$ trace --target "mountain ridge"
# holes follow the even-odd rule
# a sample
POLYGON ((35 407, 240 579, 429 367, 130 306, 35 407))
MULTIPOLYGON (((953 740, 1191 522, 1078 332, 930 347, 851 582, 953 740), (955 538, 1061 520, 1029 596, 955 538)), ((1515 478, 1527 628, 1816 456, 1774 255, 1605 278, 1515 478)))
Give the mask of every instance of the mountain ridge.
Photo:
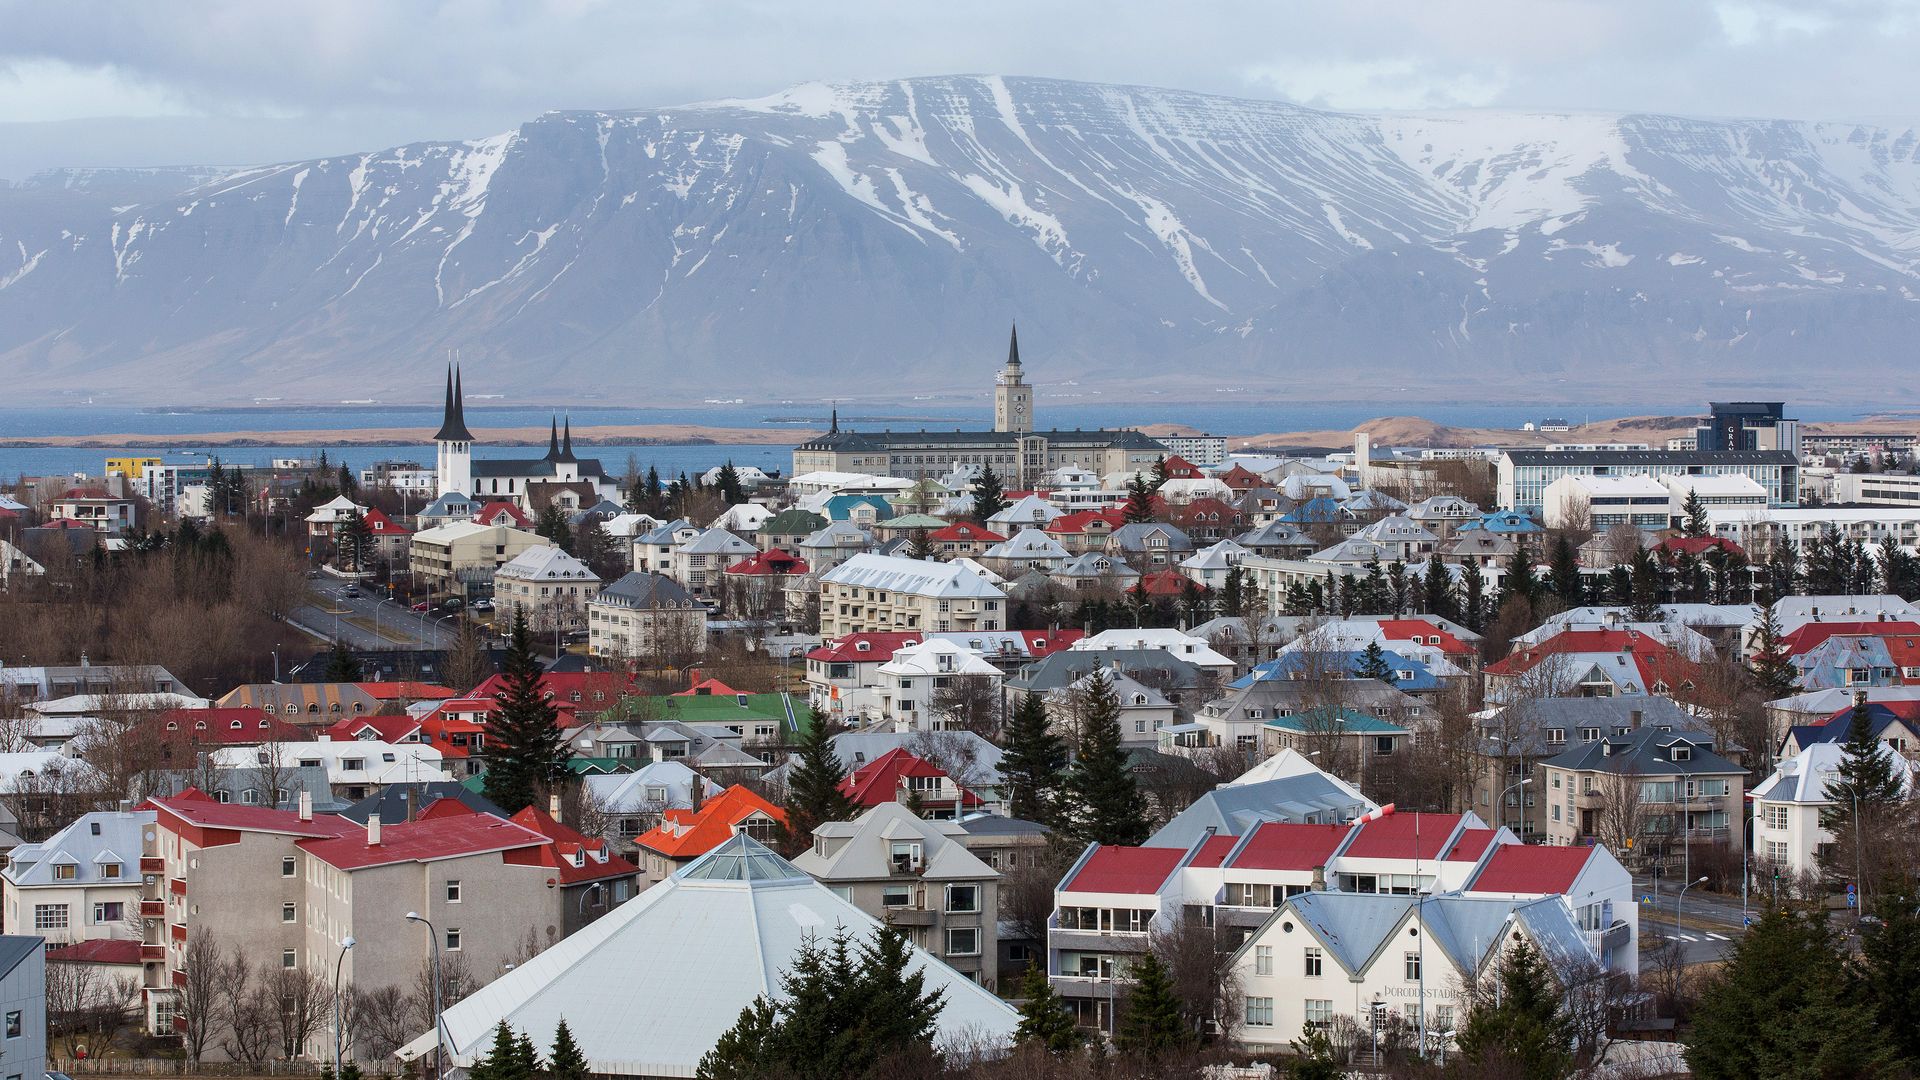
POLYGON ((804 84, 767 96, 656 109, 553 111, 485 140, 435 142, 236 170, 102 170, 0 190, 0 375, 26 390, 140 386, 157 378, 238 397, 265 388, 320 396, 417 391, 455 348, 488 387, 576 395, 694 392, 704 387, 810 381, 829 395, 887 368, 930 388, 976 385, 1013 317, 1027 328, 1037 378, 1156 388, 1208 380, 1315 398, 1392 388, 1566 384, 1569 401, 1625 378, 1789 390, 1823 376, 1842 354, 1864 375, 1897 371, 1920 310, 1920 134, 1865 125, 1569 112, 1348 113, 1174 90, 998 76, 947 76, 885 82, 804 84))

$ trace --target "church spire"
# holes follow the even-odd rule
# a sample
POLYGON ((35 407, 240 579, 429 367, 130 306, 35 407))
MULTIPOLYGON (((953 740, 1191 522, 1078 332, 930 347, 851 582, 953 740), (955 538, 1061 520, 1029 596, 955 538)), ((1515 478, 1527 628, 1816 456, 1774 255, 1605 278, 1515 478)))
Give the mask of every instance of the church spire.
POLYGON ((549 449, 544 460, 551 461, 556 461, 560 460, 558 425, 557 416, 551 418, 549 449))
POLYGON ((831 410, 830 425, 830 429, 829 434, 836 434, 838 431, 837 406, 831 410))
POLYGON ((439 430, 434 437, 435 442, 462 442, 471 443, 473 439, 464 422, 462 395, 458 372, 452 364, 448 367, 445 403, 443 409, 443 420, 439 430))
POLYGON ((570 416, 565 419, 559 459, 560 462, 575 462, 576 460, 572 446, 570 416))
POLYGON ((1018 368, 1021 364, 1018 348, 1017 333, 1017 321, 1011 328, 1008 361, 1008 366, 1018 368))

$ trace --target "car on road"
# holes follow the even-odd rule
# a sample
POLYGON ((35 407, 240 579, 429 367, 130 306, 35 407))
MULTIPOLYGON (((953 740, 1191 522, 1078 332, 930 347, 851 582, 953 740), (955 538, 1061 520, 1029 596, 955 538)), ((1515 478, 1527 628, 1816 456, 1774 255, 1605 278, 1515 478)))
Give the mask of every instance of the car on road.
POLYGON ((441 605, 444 610, 451 611, 459 611, 463 606, 463 602, 458 598, 449 598, 441 605))
POLYGON ((492 601, 484 599, 474 601, 469 608, 474 611, 492 611, 494 606, 492 601))
POLYGON ((431 602, 423 600, 412 605, 410 610, 414 612, 425 612, 431 609, 431 602))
POLYGON ((342 590, 338 595, 344 599, 356 599, 360 598, 362 594, 355 588, 350 586, 342 590))

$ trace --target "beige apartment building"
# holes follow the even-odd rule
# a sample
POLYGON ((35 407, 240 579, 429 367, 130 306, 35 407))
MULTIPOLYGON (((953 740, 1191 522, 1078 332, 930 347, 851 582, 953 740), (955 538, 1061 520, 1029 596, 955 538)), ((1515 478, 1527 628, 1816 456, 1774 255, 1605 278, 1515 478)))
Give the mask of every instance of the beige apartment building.
POLYGON ((434 593, 469 599, 488 595, 496 571, 531 548, 550 545, 550 541, 535 533, 502 525, 485 525, 462 521, 416 532, 412 537, 409 564, 416 579, 426 582, 434 593))
POLYGON ((820 577, 820 632, 826 639, 857 633, 917 631, 925 632, 994 631, 1006 629, 1006 594, 963 565, 859 553, 820 577))
POLYGON ((635 571, 627 574, 603 588, 588 603, 589 654, 612 659, 702 654, 707 644, 707 611, 678 583, 658 573, 635 571))
POLYGON ((497 621, 508 626, 521 613, 534 630, 576 631, 587 628, 587 604, 600 590, 601 581, 585 564, 555 545, 532 546, 494 571, 494 599, 497 621))
POLYGON ((793 863, 862 911, 909 934, 914 944, 936 955, 974 981, 992 988, 998 977, 998 873, 967 848, 965 830, 955 822, 922 820, 898 802, 885 802, 850 821, 825 823, 814 830, 814 847, 794 858, 793 863))
POLYGON ((635 894, 637 866, 613 855, 603 840, 586 838, 530 808, 508 821, 442 800, 411 822, 360 825, 344 817, 221 803, 192 790, 149 802, 157 818, 139 867, 149 884, 142 902, 144 984, 157 1022, 172 1019, 173 988, 185 985, 194 935, 209 934, 224 956, 244 955, 256 969, 302 968, 331 978, 338 961, 343 983, 364 990, 415 986, 438 943, 444 972, 485 984, 533 947, 544 948, 635 894), (341 942, 350 937, 357 943, 341 959, 341 942), (412 911, 432 924, 407 919, 412 911))
POLYGON ((1676 861, 1693 847, 1740 841, 1745 768, 1715 752, 1711 734, 1677 730, 1666 725, 1647 725, 1623 734, 1605 736, 1582 743, 1540 763, 1536 781, 1546 808, 1544 833, 1547 844, 1572 845, 1595 841, 1618 853, 1630 866, 1647 860, 1676 861))

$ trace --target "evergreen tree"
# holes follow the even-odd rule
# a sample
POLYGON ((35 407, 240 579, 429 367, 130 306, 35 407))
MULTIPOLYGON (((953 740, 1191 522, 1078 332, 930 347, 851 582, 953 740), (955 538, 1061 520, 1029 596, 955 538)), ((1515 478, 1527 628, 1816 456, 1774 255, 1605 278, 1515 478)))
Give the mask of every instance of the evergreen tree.
POLYGON ((1245 577, 1242 569, 1237 563, 1229 566, 1221 591, 1220 614, 1228 618, 1247 618, 1251 591, 1246 588, 1245 577))
POLYGON ((1001 480, 988 463, 974 482, 972 490, 972 512, 975 519, 984 524, 988 519, 1006 509, 1010 504, 1006 498, 1001 480))
POLYGON ((930 1045, 937 1020, 944 1005, 944 990, 928 991, 925 984, 927 967, 914 965, 914 952, 906 931, 884 926, 860 944, 854 988, 854 1001, 861 1014, 860 1028, 864 1037, 877 1043, 873 1057, 884 1057, 884 1049, 930 1045))
POLYGON ((1663 576, 1660 567, 1649 550, 1643 546, 1637 549, 1630 566, 1631 598, 1627 615, 1630 622, 1643 623, 1658 623, 1664 618, 1661 602, 1663 576))
POLYGON ((810 712, 806 730, 802 732, 796 747, 796 761, 789 772, 785 806, 792 846, 796 851, 812 844, 812 829, 825 822, 848 820, 857 809, 841 787, 848 773, 831 747, 831 739, 835 732, 824 713, 815 709, 810 712))
POLYGON ((1682 530, 1687 537, 1703 537, 1711 534, 1711 526, 1706 507, 1700 498, 1697 491, 1690 488, 1682 507, 1684 518, 1682 530))
POLYGON ((723 464, 716 477, 714 488, 724 503, 729 506, 742 505, 748 500, 740 480, 739 475, 732 462, 729 461, 723 464))
POLYGON ((1123 522, 1129 524, 1155 521, 1154 501, 1155 485, 1144 477, 1137 474, 1127 482, 1126 489, 1127 496, 1123 508, 1123 522))
POLYGON ((1359 657, 1353 673, 1355 678, 1372 679, 1391 685, 1396 682, 1396 675, 1384 650, 1377 640, 1370 641, 1359 657))
POLYGON ((1327 1031, 1309 1023, 1303 1029, 1302 1038, 1290 1042, 1294 1054, 1287 1063, 1285 1076, 1290 1080, 1343 1080, 1347 1074, 1344 1062, 1327 1031))
POLYGON ((325 681, 335 683, 356 683, 364 680, 364 672, 356 656, 341 642, 336 640, 330 649, 325 674, 325 681))
POLYGON ((1046 976, 1044 964, 1037 961, 1029 964, 1023 976, 1019 993, 1023 1001, 1019 1011, 1021 1017, 1015 1036, 1017 1042, 1034 1041, 1056 1055, 1075 1049, 1081 1041, 1073 1015, 1052 987, 1046 976))
POLYGON ((1920 561, 1896 540, 1889 538, 1880 543, 1878 550, 1882 592, 1899 596, 1907 600, 1920 599, 1920 561))
POLYGON ((538 1052, 529 1036, 522 1032, 516 1039, 514 1059, 517 1080, 532 1080, 540 1073, 542 1064, 538 1052))
POLYGON ((518 1049, 513 1033, 504 1020, 497 1025, 492 1046, 486 1054, 475 1061, 469 1072, 470 1080, 532 1080, 521 1072, 518 1049))
POLYGON ((1613 606, 1625 607, 1632 603, 1632 573, 1626 565, 1616 564, 1608 570, 1605 594, 1607 603, 1613 606))
POLYGON ((1783 642, 1779 620, 1772 607, 1762 607, 1755 649, 1748 667, 1758 683, 1765 700, 1772 701, 1792 695, 1798 691, 1798 672, 1792 663, 1786 646, 1783 642))
POLYGON ((1858 988, 1866 1004, 1874 1011, 1879 1027, 1889 1035, 1901 1057, 1909 1063, 1920 1062, 1920 1025, 1913 1022, 1920 1013, 1920 905, 1920 898, 1904 893, 1883 896, 1874 906, 1879 921, 1862 927, 1858 988))
POLYGON ((551 501, 542 510, 537 518, 535 532, 570 554, 574 554, 575 544, 574 531, 565 512, 557 501, 551 501))
POLYGON ((338 469, 337 489, 343 495, 350 497, 357 493, 358 484, 349 466, 343 462, 338 469))
POLYGON ((227 471, 217 457, 210 459, 205 483, 208 491, 208 515, 215 520, 229 513, 229 509, 223 501, 226 488, 227 471))
POLYGON ((1067 774, 1065 788, 1069 805, 1062 828, 1074 842, 1128 845, 1141 844, 1148 832, 1144 802, 1122 745, 1119 700, 1112 680, 1103 669, 1096 669, 1078 695, 1081 727, 1079 753, 1067 774))
POLYGON ((1684 1056, 1694 1076, 1704 1080, 1748 1080, 1755 1077, 1862 1078, 1899 1076, 1897 1052, 1871 1008, 1849 997, 1846 957, 1833 938, 1825 913, 1769 909, 1735 946, 1734 954, 1697 1004, 1684 1056))
POLYGON ((1579 608, 1586 603, 1586 592, 1580 571, 1575 550, 1569 538, 1562 534, 1555 542, 1550 559, 1546 583, 1547 587, 1567 609, 1579 608))
POLYGON ((1412 592, 1406 566, 1401 560, 1396 559, 1388 565, 1386 577, 1386 590, 1385 601, 1388 612, 1397 616, 1406 612, 1410 609, 1412 601, 1412 592))
POLYGON ((533 653, 530 633, 524 613, 517 610, 501 672, 503 681, 495 709, 488 720, 483 751, 486 768, 483 791, 488 799, 511 814, 534 803, 543 789, 566 778, 571 753, 558 722, 557 710, 544 694, 542 670, 533 653))
POLYGON ((1571 1071, 1573 1031, 1571 1021, 1562 1011, 1560 991, 1540 954, 1523 941, 1515 945, 1503 958, 1497 975, 1500 991, 1493 1003, 1482 1003, 1471 1010, 1456 1042, 1463 1058, 1474 1065, 1491 1068, 1495 1062, 1504 1062, 1516 1071, 1501 1075, 1517 1075, 1530 1080, 1560 1080, 1571 1071))
POLYGON ((558 1023, 550 1055, 550 1080, 589 1080, 591 1073, 589 1061, 574 1039, 564 1019, 558 1023))
POLYGON ((1057 797, 1066 768, 1067 756, 1065 743, 1052 729, 1043 698, 1036 694, 1027 694, 1014 709, 1004 732, 1004 750, 1000 768, 1003 789, 1008 793, 1008 811, 1012 817, 1053 825, 1057 824, 1057 797))
MULTIPOLYGON (((1189 627, 1196 626, 1207 619, 1209 604, 1207 592, 1190 578, 1183 578, 1179 603, 1180 615, 1184 625, 1189 627)), ((1235 571, 1229 570, 1230 575, 1235 571)))
POLYGON ((373 547, 373 535, 370 527, 359 510, 355 509, 348 514, 339 531, 336 564, 345 570, 356 573, 365 571, 367 563, 371 560, 373 547))
POLYGON ((933 553, 927 530, 923 529, 916 529, 911 533, 904 553, 907 558, 924 561, 932 559, 933 553))
POLYGON ((1797 593, 1800 580, 1800 560, 1792 545, 1785 542, 1774 543, 1765 566, 1768 596, 1769 601, 1797 593))
POLYGON ((1183 1017, 1180 1000, 1174 988, 1170 971, 1157 955, 1149 950, 1127 968, 1126 977, 1129 984, 1123 1013, 1115 1041, 1120 1050, 1129 1054, 1151 1056, 1188 1047, 1195 1037, 1183 1017))
POLYGON ((1532 556, 1524 537, 1515 537, 1516 545, 1502 578, 1499 606, 1504 606, 1507 601, 1515 597, 1523 598, 1530 606, 1539 593, 1539 584, 1535 576, 1532 556))
POLYGON ((591 570, 604 583, 612 583, 624 574, 627 559, 620 545, 606 529, 604 521, 596 517, 586 517, 573 529, 574 543, 572 553, 591 570))
POLYGON ((1150 478, 1152 486, 1156 490, 1165 484, 1169 478, 1167 468, 1166 456, 1162 455, 1157 457, 1150 471, 1150 478))
POLYGON ((1462 570, 1462 595, 1460 603, 1460 623, 1469 629, 1478 632, 1484 628, 1487 614, 1486 609, 1485 576, 1477 562, 1468 560, 1462 570))
POLYGON ((1435 551, 1429 558, 1422 576, 1423 612, 1451 621, 1458 621, 1460 614, 1459 605, 1453 589, 1451 572, 1439 553, 1435 551))
POLYGON ((1824 795, 1832 804, 1821 813, 1822 826, 1837 836, 1851 834, 1865 822, 1876 821, 1884 809, 1901 801, 1902 791, 1893 755, 1874 734, 1870 705, 1863 700, 1854 705, 1841 758, 1833 777, 1824 787, 1824 795), (1858 807, 1859 820, 1854 816, 1858 807))

